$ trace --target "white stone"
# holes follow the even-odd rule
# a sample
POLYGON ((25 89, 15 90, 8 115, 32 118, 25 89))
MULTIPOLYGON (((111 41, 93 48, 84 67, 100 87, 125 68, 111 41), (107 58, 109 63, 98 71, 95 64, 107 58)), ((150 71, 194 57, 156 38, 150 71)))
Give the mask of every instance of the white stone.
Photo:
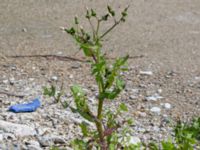
POLYGON ((6 84, 8 83, 8 80, 3 80, 3 83, 6 84))
POLYGON ((149 110, 152 112, 158 114, 160 114, 161 110, 159 107, 153 107, 149 110))
POLYGON ((29 78, 29 81, 34 81, 36 79, 32 78, 29 78))
POLYGON ((156 101, 163 98, 163 97, 156 93, 154 95, 146 97, 146 100, 149 101, 156 101))
POLYGON ((72 74, 68 77, 71 79, 73 79, 73 75, 72 74))
POLYGON ((165 109, 171 109, 171 104, 167 103, 166 103, 163 105, 165 109))
POLYGON ((61 55, 64 53, 60 51, 56 54, 61 55))
POLYGON ((133 100, 138 98, 138 97, 134 95, 130 95, 129 98, 133 100))
POLYGON ((195 79, 196 80, 200 80, 200 76, 196 76, 195 79))
POLYGON ((3 141, 3 134, 0 134, 0 141, 3 141))
POLYGON ((158 93, 162 93, 162 89, 158 89, 158 93))
POLYGON ((142 75, 146 75, 150 76, 154 74, 153 73, 152 71, 140 71, 141 76, 142 75))
POLYGON ((56 76, 52 76, 52 78, 51 79, 55 81, 59 80, 58 79, 58 77, 56 76))
POLYGON ((2 130, 6 132, 15 134, 17 136, 21 137, 33 135, 36 135, 36 133, 35 129, 30 127, 26 125, 12 123, 5 121, 0 120, 0 130, 2 130))

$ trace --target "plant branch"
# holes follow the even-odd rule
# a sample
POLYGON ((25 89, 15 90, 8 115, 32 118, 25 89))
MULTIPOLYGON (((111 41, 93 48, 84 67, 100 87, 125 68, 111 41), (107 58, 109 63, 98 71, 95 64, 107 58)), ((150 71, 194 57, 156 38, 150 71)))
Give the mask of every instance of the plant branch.
POLYGON ((98 34, 100 25, 101 19, 100 21, 97 17, 97 22, 96 35, 98 39, 98 34))
POLYGON ((88 18, 89 23, 92 29, 93 35, 93 41, 95 38, 95 33, 96 33, 93 25, 90 18, 88 18))
POLYGON ((115 24, 109 28, 106 32, 101 35, 100 38, 101 39, 106 35, 118 25, 121 21, 121 18, 119 21, 115 22, 115 24))

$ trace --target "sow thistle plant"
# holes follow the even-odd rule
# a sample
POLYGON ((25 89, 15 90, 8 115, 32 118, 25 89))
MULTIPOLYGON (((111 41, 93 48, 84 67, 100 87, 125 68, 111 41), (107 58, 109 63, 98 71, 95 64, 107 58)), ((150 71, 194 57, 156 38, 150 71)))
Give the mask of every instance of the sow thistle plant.
POLYGON ((96 84, 98 85, 97 108, 96 113, 92 112, 88 103, 88 99, 85 93, 80 86, 76 85, 71 87, 71 91, 73 95, 76 106, 76 108, 69 107, 73 110, 72 111, 80 114, 83 118, 92 123, 96 126, 96 130, 91 130, 85 122, 79 125, 82 131, 83 138, 75 139, 72 143, 72 147, 76 150, 88 150, 92 149, 103 150, 114 150, 121 149, 132 150, 137 146, 130 143, 131 137, 128 133, 130 132, 130 128, 126 127, 132 123, 131 119, 124 120, 121 122, 117 121, 117 117, 121 115, 123 111, 124 112, 128 111, 127 106, 122 102, 116 110, 117 111, 110 110, 105 108, 104 102, 108 100, 112 100, 116 99, 121 92, 125 87, 125 83, 122 77, 121 73, 128 70, 127 63, 128 55, 124 57, 118 58, 114 61, 112 65, 110 64, 102 51, 102 44, 103 40, 107 34, 111 32, 115 27, 121 23, 126 21, 127 13, 129 7, 126 7, 121 13, 121 17, 117 19, 115 16, 115 11, 109 6, 107 6, 107 12, 102 16, 98 16, 94 9, 87 9, 85 17, 88 21, 93 32, 88 32, 79 24, 79 20, 77 16, 74 19, 74 27, 64 30, 73 37, 80 48, 83 52, 86 58, 90 59, 91 69, 91 73, 95 78, 96 84), (107 29, 104 33, 100 33, 101 24, 111 19, 114 21, 111 27, 107 29), (94 24, 94 20, 96 23, 94 24))

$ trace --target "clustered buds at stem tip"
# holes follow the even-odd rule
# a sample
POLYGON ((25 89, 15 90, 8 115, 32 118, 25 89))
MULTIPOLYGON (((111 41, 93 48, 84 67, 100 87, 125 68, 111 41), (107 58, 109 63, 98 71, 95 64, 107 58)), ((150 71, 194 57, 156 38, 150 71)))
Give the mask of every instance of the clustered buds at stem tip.
POLYGON ((78 19, 78 17, 76 15, 74 19, 75 23, 75 24, 79 24, 78 19))
POLYGON ((108 11, 111 16, 115 16, 115 13, 113 9, 108 5, 107 7, 108 11))

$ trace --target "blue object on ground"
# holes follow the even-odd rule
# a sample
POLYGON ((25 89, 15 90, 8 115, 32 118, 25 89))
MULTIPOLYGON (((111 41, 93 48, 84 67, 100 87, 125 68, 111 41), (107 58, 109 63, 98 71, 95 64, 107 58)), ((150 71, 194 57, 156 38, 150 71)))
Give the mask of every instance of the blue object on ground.
POLYGON ((37 98, 32 101, 32 102, 24 104, 19 104, 13 105, 9 107, 9 111, 17 113, 24 112, 33 112, 39 107, 40 107, 41 104, 39 98, 37 98))

